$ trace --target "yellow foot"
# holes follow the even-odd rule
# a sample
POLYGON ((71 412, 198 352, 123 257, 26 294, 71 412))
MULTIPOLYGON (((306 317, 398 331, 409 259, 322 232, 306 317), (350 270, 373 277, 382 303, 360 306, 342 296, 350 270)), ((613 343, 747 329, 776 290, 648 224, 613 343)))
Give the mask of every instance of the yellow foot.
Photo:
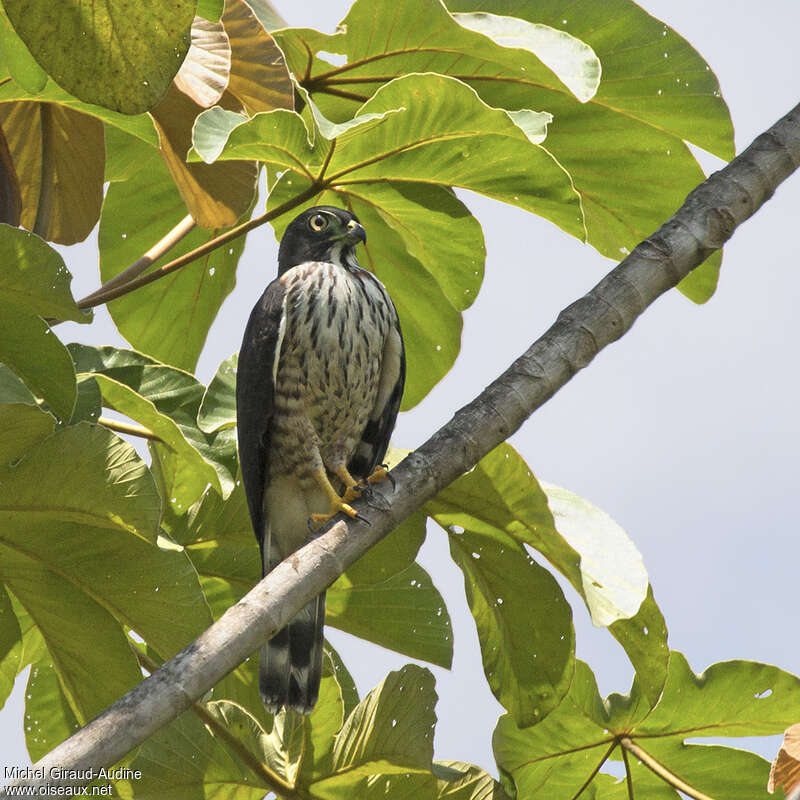
POLYGON ((342 512, 353 518, 358 518, 358 514, 348 503, 360 496, 360 490, 355 482, 346 470, 342 468, 342 474, 336 472, 346 485, 344 495, 340 497, 329 481, 324 467, 312 473, 318 484, 323 490, 328 498, 330 505, 330 510, 326 513, 312 513, 309 520, 315 527, 325 523, 338 513, 342 512))
POLYGON ((360 498, 364 487, 357 485, 348 486, 341 499, 346 503, 348 503, 360 498))
POLYGON ((376 484, 387 480, 391 480, 389 473, 388 466, 381 464, 376 467, 370 476, 366 477, 366 484, 376 484))
POLYGON ((314 513, 310 515, 310 519, 313 525, 319 526, 327 522, 338 513, 342 512, 353 518, 358 518, 357 512, 346 502, 344 498, 337 498, 338 502, 334 503, 332 502, 330 511, 327 513, 314 513))

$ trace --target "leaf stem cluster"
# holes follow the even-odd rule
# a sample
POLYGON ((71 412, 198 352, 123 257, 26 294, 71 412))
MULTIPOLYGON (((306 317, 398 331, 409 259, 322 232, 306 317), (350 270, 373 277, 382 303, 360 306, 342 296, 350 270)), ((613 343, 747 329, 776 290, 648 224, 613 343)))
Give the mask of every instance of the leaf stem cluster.
POLYGON ((629 758, 629 753, 666 783, 675 789, 696 800, 715 800, 710 796, 704 793, 685 781, 656 759, 628 735, 620 734, 614 738, 609 747, 582 785, 573 796, 572 800, 578 800, 590 785, 615 750, 619 747, 625 769, 627 792, 629 800, 634 800, 634 783, 629 758))

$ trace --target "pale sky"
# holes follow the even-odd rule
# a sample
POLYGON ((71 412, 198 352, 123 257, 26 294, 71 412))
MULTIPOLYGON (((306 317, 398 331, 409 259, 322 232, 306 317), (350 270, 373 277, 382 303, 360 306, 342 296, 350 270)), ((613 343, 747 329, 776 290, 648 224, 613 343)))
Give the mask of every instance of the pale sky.
MULTIPOLYGON (((798 675, 796 576, 800 555, 796 505, 800 435, 796 354, 800 251, 797 235, 800 177, 793 175, 756 217, 738 230, 726 250, 718 293, 700 308, 673 291, 647 310, 628 335, 605 351, 528 421, 512 441, 538 477, 583 495, 619 521, 639 548, 670 632, 670 646, 684 652, 696 672, 716 661, 738 658, 770 662, 798 675)), ((614 264, 537 217, 477 196, 460 193, 485 228, 488 254, 485 283, 475 304, 466 314, 461 354, 453 370, 415 410, 400 416, 393 443, 404 448, 416 447, 486 385, 552 323, 560 309, 590 289, 614 264)), ((800 6, 795 0, 762 0, 756 10, 745 0, 646 0, 640 4, 689 40, 716 72, 735 124, 737 152, 798 102, 800 6)), ((455 660, 452 672, 433 667, 439 695, 436 758, 472 761, 496 774, 490 737, 500 710, 484 680, 474 626, 464 599, 462 575, 450 559, 444 534, 432 526, 420 559, 447 601, 454 627, 455 660)), ((224 305, 199 366, 198 377, 207 382, 219 362, 237 349, 252 301, 275 272, 276 246, 270 229, 250 234, 235 290, 224 305)), ((606 631, 593 629, 575 592, 566 590, 575 618, 577 653, 596 671, 601 692, 627 692, 633 674, 622 650, 606 631)), ((409 659, 329 629, 329 637, 354 675, 362 694, 409 659)), ((344 0, 273 1, 290 24, 332 31, 349 6, 344 0)), ((20 731, 24 682, 21 678, 0 716, 0 766, 29 764, 20 731)), ((89 243, 64 252, 77 297, 97 287, 95 237, 89 243)), ((110 333, 102 312, 90 330, 71 328, 87 342, 124 344, 110 333)), ((771 757, 776 739, 753 748, 771 757)), ((706 170, 718 169, 722 162, 703 157, 706 170)))

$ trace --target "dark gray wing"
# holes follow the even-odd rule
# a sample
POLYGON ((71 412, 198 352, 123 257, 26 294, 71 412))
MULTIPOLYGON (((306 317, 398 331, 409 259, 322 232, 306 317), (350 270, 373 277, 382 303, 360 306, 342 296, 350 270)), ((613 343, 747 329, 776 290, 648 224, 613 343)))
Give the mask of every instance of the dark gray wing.
POLYGON ((263 546, 264 528, 263 507, 271 422, 274 410, 274 377, 285 325, 283 304, 285 293, 284 286, 275 279, 267 288, 252 310, 244 335, 238 359, 236 391, 238 448, 242 476, 251 519, 258 544, 263 546))
POLYGON ((376 402, 355 452, 348 465, 349 472, 357 480, 367 478, 383 460, 394 428, 404 388, 406 365, 404 345, 399 321, 396 310, 384 287, 380 285, 391 311, 391 328, 384 347, 379 387, 376 402))

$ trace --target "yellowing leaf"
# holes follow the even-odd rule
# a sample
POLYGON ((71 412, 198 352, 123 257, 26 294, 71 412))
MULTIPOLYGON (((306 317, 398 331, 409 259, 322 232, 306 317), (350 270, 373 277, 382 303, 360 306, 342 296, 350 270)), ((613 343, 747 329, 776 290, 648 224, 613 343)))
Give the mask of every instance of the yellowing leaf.
POLYGON ((293 109, 294 105, 294 90, 282 53, 260 20, 244 0, 228 0, 222 21, 230 42, 232 52, 229 85, 229 90, 241 103, 250 114, 281 108, 293 109))
POLYGON ((20 101, 0 104, 0 124, 5 134, 11 158, 18 176, 22 202, 21 225, 48 240, 64 244, 71 244, 84 240, 99 219, 102 200, 105 149, 102 124, 95 118, 54 103, 20 101))
POLYGON ((191 130, 195 119, 202 109, 188 96, 173 85, 168 90, 164 98, 151 112, 159 134, 161 153, 190 214, 201 227, 211 229, 233 226, 251 205, 255 193, 258 168, 254 162, 243 161, 226 164, 186 164, 185 155, 191 146, 191 130))

